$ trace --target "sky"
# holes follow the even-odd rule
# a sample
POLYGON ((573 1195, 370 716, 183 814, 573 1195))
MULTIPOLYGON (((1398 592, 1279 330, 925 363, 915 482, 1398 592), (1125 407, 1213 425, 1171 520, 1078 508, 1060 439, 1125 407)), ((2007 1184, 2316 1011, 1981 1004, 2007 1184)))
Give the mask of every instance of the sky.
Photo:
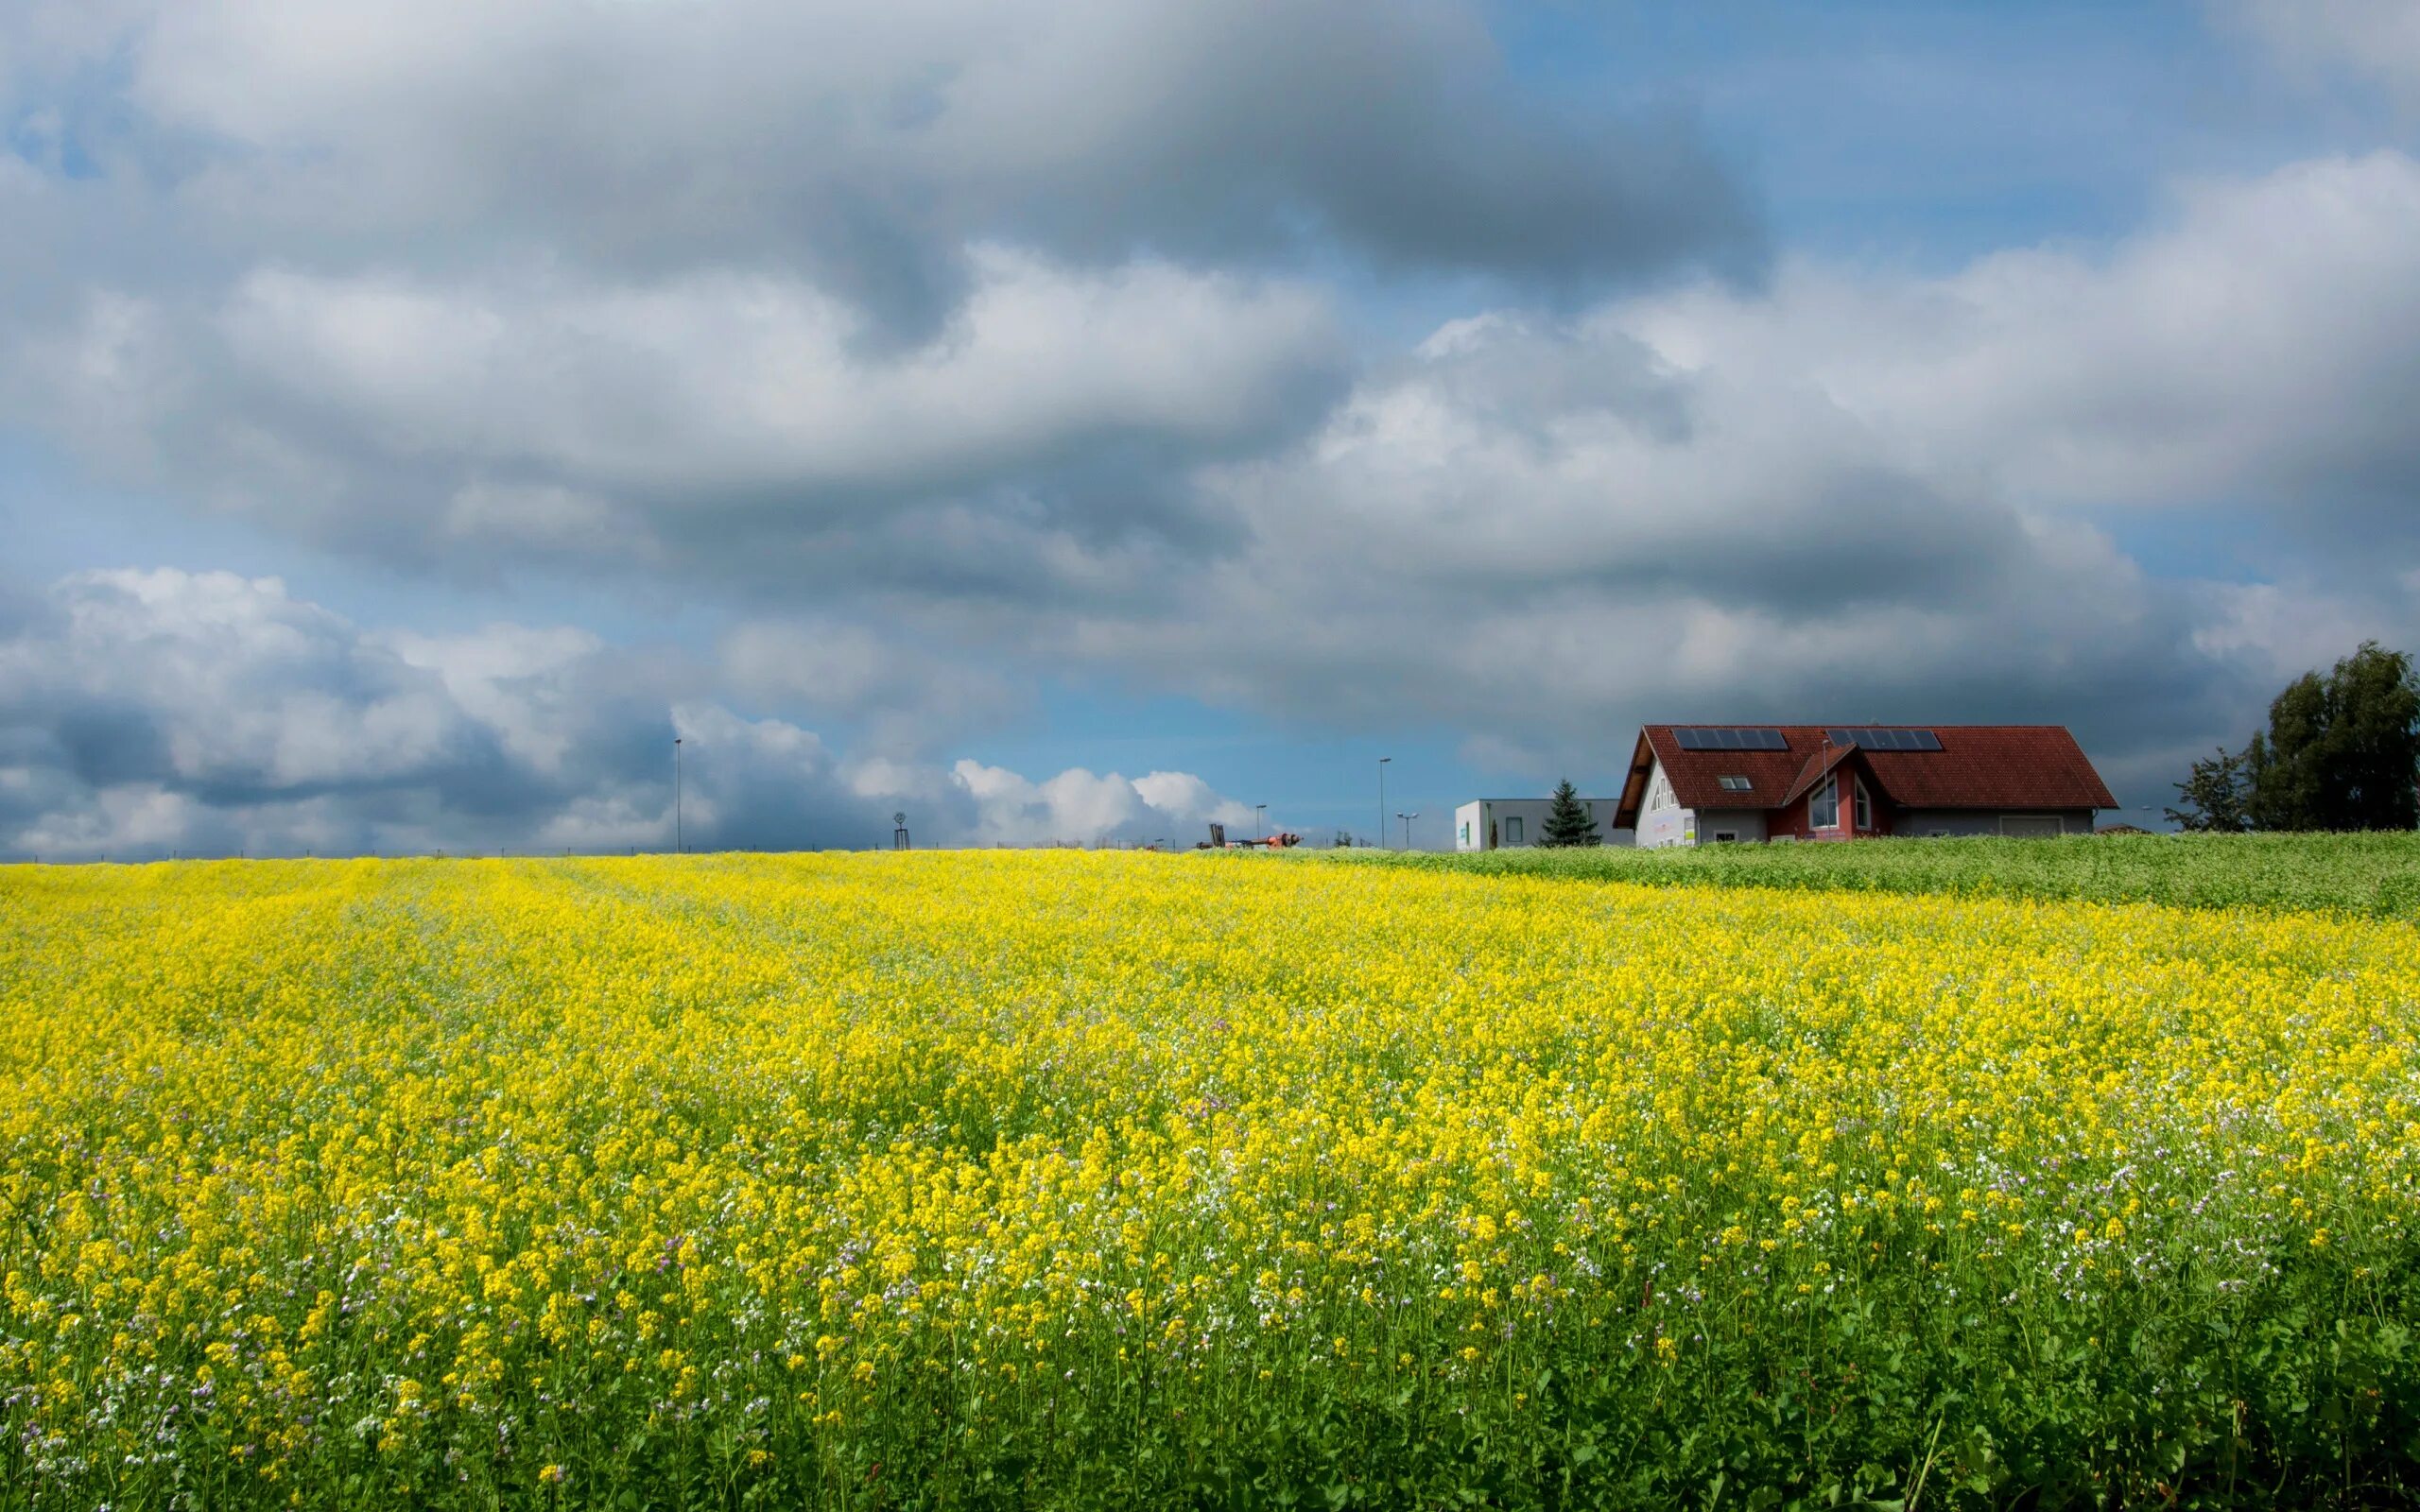
POLYGON ((2235 0, 2132 6, 1484 4, 1444 0, 911 0, 880 7, 763 0, 17 1, 0 24, 0 858, 661 849, 672 843, 676 737, 683 839, 694 850, 887 846, 898 812, 920 845, 1193 842, 1209 822, 1392 837, 1445 847, 1455 804, 1576 784, 1610 797, 1643 721, 2068 724, 2135 822, 2150 822, 2192 758, 2248 736, 2279 685, 2370 639, 2420 645, 2420 9, 2399 0, 2235 0))

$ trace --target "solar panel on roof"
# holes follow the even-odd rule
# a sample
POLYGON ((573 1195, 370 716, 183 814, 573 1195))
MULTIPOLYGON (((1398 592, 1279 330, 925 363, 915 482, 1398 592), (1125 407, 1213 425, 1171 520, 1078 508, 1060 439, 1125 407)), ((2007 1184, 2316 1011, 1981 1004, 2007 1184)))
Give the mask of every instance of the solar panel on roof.
POLYGON ((1943 747, 1936 734, 1928 730, 1864 728, 1826 730, 1827 738, 1836 746, 1854 746, 1861 749, 1895 751, 1940 751, 1943 747))
POLYGON ((1787 750, 1787 744, 1778 730, 1767 728, 1725 727, 1685 727, 1674 730, 1675 740, 1681 748, 1688 750, 1787 750))

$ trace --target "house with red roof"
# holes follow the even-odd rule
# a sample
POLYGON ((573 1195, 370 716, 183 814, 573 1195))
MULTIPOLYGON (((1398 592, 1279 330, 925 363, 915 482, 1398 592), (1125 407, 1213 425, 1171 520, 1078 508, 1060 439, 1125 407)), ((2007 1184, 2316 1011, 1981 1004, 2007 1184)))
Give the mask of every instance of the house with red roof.
POLYGON ((1877 727, 1648 725, 1641 729, 1614 818, 1615 826, 1634 831, 1636 845, 1651 848, 1747 840, 1829 840, 1896 834, 2045 836, 2093 833, 2097 811, 2117 808, 2117 802, 2069 731, 2062 726, 1910 726, 1877 727))

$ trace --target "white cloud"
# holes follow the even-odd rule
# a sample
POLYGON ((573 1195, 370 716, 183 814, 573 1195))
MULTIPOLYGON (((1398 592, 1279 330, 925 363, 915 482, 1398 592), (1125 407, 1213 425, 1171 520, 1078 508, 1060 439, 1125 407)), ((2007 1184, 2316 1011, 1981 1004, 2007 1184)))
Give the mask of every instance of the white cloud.
MULTIPOLYGON (((2389 152, 2190 188, 2165 218, 2100 253, 2055 248, 2000 252, 1937 278, 1888 278, 1794 262, 1760 294, 1703 284, 1602 304, 1567 322, 1507 310, 1449 322, 1402 359, 1372 369, 1307 440, 1267 457, 1201 467, 1171 486, 1198 539, 1142 550, 1019 492, 949 484, 1040 464, 1071 430, 1176 427, 1196 405, 1240 425, 1267 382, 1300 367, 1291 294, 1230 289, 1241 305, 1204 304, 1201 331, 1237 320, 1227 351, 1288 352, 1266 365, 1208 359, 1197 383, 1158 350, 1197 278, 1163 267, 1098 278, 997 254, 953 342, 867 357, 819 296, 720 275, 644 294, 543 283, 453 302, 419 285, 264 275, 228 318, 247 383, 337 409, 389 455, 559 479, 510 486, 542 517, 610 492, 654 490, 662 526, 726 535, 717 556, 657 566, 714 576, 828 548, 829 610, 736 625, 718 653, 726 683, 770 708, 810 707, 866 726, 871 751, 907 761, 1011 705, 994 660, 1008 646, 1045 665, 1069 657, 1228 701, 1353 720, 1408 711, 1537 751, 1717 695, 1740 713, 1849 697, 1916 716, 2101 718, 2118 738, 2157 722, 2235 717, 2219 683, 2257 665, 2237 596, 2144 573, 2096 523, 2111 511, 2194 509, 2218 492, 2285 521, 2325 553, 2348 533, 2383 564, 2375 502, 2420 467, 2405 415, 2420 392, 2404 354, 2420 342, 2420 163, 2389 152), (886 484, 942 490, 940 505, 762 507, 783 478, 820 500, 886 484), (1094 340, 1070 387, 1053 387, 1049 332, 1094 340), (545 392, 552 371, 577 372, 590 392, 545 392), (911 641, 872 627, 911 616, 924 633, 911 641)), ((1069 829, 1118 821, 1115 789, 1024 808, 1069 829)), ((2394 627, 2391 599, 2335 584, 2345 623, 2394 627)), ((1112 489, 1109 519, 1144 510, 1112 489)), ((87 366, 115 373, 120 338, 87 366)))
POLYGON ((883 804, 899 804, 918 843, 995 846, 1134 844, 1161 840, 1186 846, 1205 836, 1207 821, 1246 826, 1254 812, 1190 773, 1155 771, 1135 779, 1077 767, 1036 782, 1010 769, 963 758, 945 767, 876 759, 854 765, 850 776, 856 791, 883 804))
POLYGON ((1132 785, 1147 806, 1172 824, 1188 825, 1212 821, 1239 826, 1254 817, 1253 810, 1239 801, 1217 793, 1202 778, 1184 772, 1154 771, 1133 780, 1132 785))
POLYGON ((559 772, 563 766, 574 727, 562 701, 579 694, 562 676, 598 655, 603 644, 591 633, 569 627, 535 627, 498 623, 474 634, 434 637, 404 632, 384 638, 404 663, 436 673, 447 694, 463 711, 495 731, 507 751, 542 772, 559 772))
MULTIPOLYGON (((2208 653, 2231 659, 2261 676, 2264 689, 2272 691, 2306 671, 2327 666, 2382 629, 2376 611, 2329 592, 2325 584, 2303 582, 2289 586, 2271 583, 2212 584, 2207 592, 2212 614, 2195 629, 2195 644, 2208 653)), ((2407 618, 2402 628, 2415 628, 2407 618)))
MULTIPOLYGON (((945 832, 1025 838, 1150 825, 1163 811, 1131 782, 1078 773, 990 799, 930 764, 935 750, 1016 704, 1015 672, 1072 664, 1305 719, 1429 719, 1584 774, 1606 730, 1656 714, 1742 716, 1852 705, 1858 717, 2064 719, 2117 746, 2239 724, 2277 663, 2341 633, 2406 634, 2420 443, 2403 418, 2420 404, 2420 166, 2389 151, 2190 187, 2163 217, 2109 248, 2005 250, 1937 277, 1885 276, 1795 261, 1762 293, 1701 284, 1605 302, 1566 319, 1510 309, 1447 322, 1413 350, 1370 368, 1302 441, 1262 455, 1178 448, 1055 498, 1000 479, 1042 476, 1079 436, 1128 430, 1174 445, 1184 425, 1271 426, 1269 394, 1324 347, 1300 330, 1320 306, 1291 284, 1233 284, 1151 264, 1103 275, 998 253, 949 338, 930 347, 864 348, 841 306, 795 283, 717 272, 629 285, 540 271, 514 283, 260 273, 211 328, 227 338, 217 356, 166 308, 104 301, 60 389, 97 427, 164 405, 151 450, 178 457, 201 371, 226 374, 227 421, 207 423, 289 502, 315 490, 392 536, 412 519, 346 490, 435 471, 446 507, 426 523, 440 560, 466 518, 537 522, 521 539, 579 538, 592 511, 631 510, 642 529, 714 539, 711 553, 648 558, 646 571, 743 586, 750 606, 717 650, 717 685, 769 713, 813 713, 861 731, 821 778, 865 811, 912 799, 945 832), (2305 555, 2264 591, 2146 573, 2110 532, 2113 520, 2205 509, 2214 496, 2270 522, 2305 555), (1119 534, 1137 516, 1157 521, 1156 542, 1119 534), (1068 333, 1069 370, 1051 366, 1052 333, 1068 333)), ((405 667, 442 674, 447 712, 396 705, 397 743, 456 724, 538 775, 559 771, 571 737, 543 715, 556 674, 481 668, 397 639, 405 667)), ((295 737, 286 771, 333 770, 348 752, 295 737)))
MULTIPOLYGON (((1030 464, 1094 433, 1142 433, 1203 443, 1273 424, 1270 406, 1334 357, 1334 333, 1319 296, 1302 285, 1251 283, 1142 262, 1103 273, 1073 273, 998 248, 977 250, 975 290, 939 341, 905 351, 869 354, 862 317, 811 284, 764 275, 700 272, 651 284, 602 284, 552 272, 460 285, 383 275, 334 278, 274 268, 251 275, 217 320, 235 372, 291 406, 321 414, 381 451, 445 455, 475 475, 466 489, 494 490, 478 468, 532 469, 603 490, 675 495, 691 510, 721 492, 777 485, 801 490, 911 488, 963 481, 1030 464)), ((577 493, 548 498, 542 515, 594 514, 577 493)), ((505 497, 530 513, 527 490, 505 497)))
POLYGON ((126 859, 172 853, 181 846, 191 844, 198 830, 195 801, 152 783, 130 783, 100 790, 74 808, 38 812, 9 839, 9 850, 21 856, 60 859, 112 856, 126 859))
MULTIPOLYGON (((2012 247, 1942 274, 1795 257, 1754 288, 1708 276, 1609 299, 1632 275, 1719 264, 1754 240, 1696 132, 1592 122, 1513 87, 1476 10, 1445 0, 837 5, 365 4, 337 19, 306 6, 34 2, 0 20, 0 98, 23 107, 25 159, 0 158, 0 417, 157 493, 414 571, 475 576, 537 562, 708 605, 721 642, 684 679, 573 633, 501 625, 463 638, 359 632, 275 601, 252 629, 206 630, 190 583, 157 658, 106 625, 89 632, 98 703, 41 681, 45 706, 123 713, 124 738, 74 736, 111 792, 200 793, 203 809, 357 780, 443 798, 377 799, 415 833, 522 802, 559 833, 633 837, 662 819, 660 758, 682 686, 740 724, 700 739, 700 814, 790 837, 818 833, 802 816, 919 808, 919 834, 1036 835, 1198 821, 1219 802, 1160 779, 948 768, 966 730, 1017 707, 1029 673, 1071 668, 1336 726, 1416 718, 1584 777, 1608 730, 1653 714, 2068 718, 2122 744, 2229 725, 2279 663, 2348 633, 2408 634, 2420 527, 2420 163, 2390 150, 2185 185, 2141 228, 2105 243, 2012 247), (1484 304, 1408 351, 1380 352, 1370 328, 1446 296, 1484 304), (178 656, 246 717, 207 722, 180 703, 178 656), (2215 538, 2166 552, 2138 542, 2206 520, 2215 538), (2271 559, 2230 570, 2228 529, 2271 559)), ((2408 7, 2248 5, 2325 59, 2404 77, 2408 7)))
POLYGON ((2406 0, 2224 0, 2220 9, 2233 13, 2290 69, 2322 83, 2332 74, 2344 73, 2369 77, 2394 92, 2407 105, 2420 105, 2420 10, 2406 0))
POLYGON ((554 267, 434 280, 404 273, 315 274, 279 266, 253 271, 220 301, 104 292, 0 354, 0 401, 116 474, 364 551, 424 563, 525 558, 799 580, 958 577, 999 572, 1098 579, 1121 532, 1186 530, 1185 502, 1150 474, 1194 458, 1247 453, 1305 423, 1341 369, 1341 340, 1322 297, 1305 284, 1189 271, 1149 260, 1088 272, 991 248, 977 251, 970 296, 932 342, 886 348, 854 309, 810 284, 776 274, 701 269, 638 283, 604 282, 554 267))
POLYGON ((722 637, 718 656, 721 676, 733 689, 761 702, 846 715, 861 725, 870 743, 893 755, 913 755, 937 742, 995 721, 1018 706, 1018 695, 1001 677, 973 666, 963 655, 945 654, 896 633, 879 633, 859 623, 830 616, 742 621, 722 637))
POLYGON ((2275 507, 2306 507, 2300 490, 2358 488, 2366 479, 2420 472, 2420 444, 2404 420, 2420 386, 2408 355, 2420 337, 2420 163, 2397 151, 2301 162, 2259 178, 2189 185, 2169 217, 2100 254, 2049 247, 1996 252, 1945 277, 1910 281, 1847 274, 1803 262, 1787 266, 1770 295, 1751 298, 1714 288, 1612 305, 1598 318, 1693 381, 1759 385, 1769 401, 1809 412, 1830 407, 1869 433, 1881 455, 1946 488, 2002 487, 2019 499, 2065 505, 2192 506, 2248 492, 2275 507))
POLYGON ((2420 546, 2410 491, 2419 486, 2420 319, 2420 163, 2384 153, 2297 164, 2256 180, 2195 186, 2169 217, 2100 254, 2050 248, 1996 254, 1938 278, 1884 277, 1794 262, 1762 293, 1702 285, 1612 301, 1566 323, 1507 311, 1448 322, 1402 361, 1369 373, 1315 436, 1281 455, 1211 470, 1205 492, 1247 524, 1248 548, 1188 579, 1177 603, 1146 613, 1071 610, 1048 644, 1062 653, 1305 718, 1429 718, 1583 771, 1602 766, 1602 732, 1648 717, 1769 717, 1812 710, 1872 717, 2071 720, 2118 748, 2178 729, 2228 731, 2265 697, 2273 671, 2336 637, 2420 631, 2397 579, 2420 546), (2205 510, 2221 500, 2301 553, 2266 589, 2146 572, 2110 532, 2133 519, 2205 510))
POLYGON ((1154 773, 1138 782, 1074 768, 1040 782, 966 760, 954 766, 837 755, 816 732, 785 719, 744 714, 713 698, 672 696, 695 673, 649 653, 611 646, 580 629, 500 624, 458 636, 367 631, 265 579, 164 570, 80 574, 55 585, 22 623, 0 630, 0 853, 68 858, 186 852, 663 849, 673 841, 672 737, 682 738, 681 832, 691 849, 791 849, 887 843, 892 805, 912 799, 922 845, 1148 839, 1175 824, 1236 809, 1187 773, 1154 773))
POLYGON ((1040 782, 970 760, 959 760, 950 770, 951 781, 972 799, 976 816, 969 835, 976 843, 1008 845, 1064 843, 1086 844, 1109 838, 1134 841, 1165 838, 1189 844, 1204 820, 1241 823, 1253 817, 1250 807, 1217 794, 1200 778, 1185 773, 1153 772, 1139 780, 1073 768, 1040 782))
POLYGON ((164 570, 88 573, 66 580, 53 597, 56 629, 48 636, 0 641, 0 687, 10 703, 125 713, 129 722, 109 759, 146 762, 188 782, 299 787, 326 782, 372 782, 457 758, 471 730, 438 684, 317 606, 292 600, 277 580, 164 570))
POLYGON ((636 521, 599 495, 556 484, 511 484, 481 479, 466 483, 454 492, 443 512, 441 529, 449 537, 575 555, 595 549, 597 542, 617 535, 627 539, 636 532, 636 521))

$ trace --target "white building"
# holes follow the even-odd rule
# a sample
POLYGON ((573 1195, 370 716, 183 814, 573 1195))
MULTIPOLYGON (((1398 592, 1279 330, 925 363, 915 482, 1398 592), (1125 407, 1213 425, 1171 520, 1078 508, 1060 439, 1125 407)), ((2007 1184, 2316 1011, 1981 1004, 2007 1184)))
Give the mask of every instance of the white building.
MULTIPOLYGON (((1550 798, 1481 799, 1461 805, 1455 812, 1455 850, 1470 851, 1535 846, 1553 805, 1550 798)), ((1604 844, 1627 846, 1634 842, 1630 830, 1615 830, 1610 823, 1617 806, 1616 800, 1582 799, 1582 803, 1597 822, 1604 844)))

